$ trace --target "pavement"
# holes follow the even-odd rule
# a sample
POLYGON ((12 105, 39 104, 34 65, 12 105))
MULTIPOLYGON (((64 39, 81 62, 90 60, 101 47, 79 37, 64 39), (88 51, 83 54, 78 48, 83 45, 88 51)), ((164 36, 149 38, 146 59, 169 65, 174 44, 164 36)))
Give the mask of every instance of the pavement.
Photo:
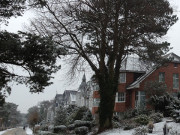
POLYGON ((21 128, 17 128, 15 129, 9 130, 6 132, 1 135, 27 135, 25 131, 21 128))

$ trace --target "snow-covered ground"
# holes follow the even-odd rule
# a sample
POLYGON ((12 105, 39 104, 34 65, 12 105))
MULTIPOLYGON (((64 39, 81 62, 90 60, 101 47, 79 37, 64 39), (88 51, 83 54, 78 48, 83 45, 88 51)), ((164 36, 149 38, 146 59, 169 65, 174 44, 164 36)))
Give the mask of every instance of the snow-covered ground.
POLYGON ((9 130, 15 129, 13 127, 12 129, 8 129, 3 131, 0 131, 0 135, 1 135, 9 130))
MULTIPOLYGON (((163 135, 163 127, 166 121, 167 121, 167 127, 171 128, 170 129, 170 132, 176 132, 180 134, 180 123, 171 122, 170 123, 168 119, 163 119, 163 121, 155 124, 154 125, 153 133, 151 134, 147 134, 150 135, 163 135)), ((135 131, 135 129, 129 130, 124 130, 120 128, 119 129, 115 129, 104 132, 98 135, 133 135, 133 134, 135 131)))
POLYGON ((26 129, 26 134, 29 135, 33 135, 33 134, 32 130, 28 127, 26 129))

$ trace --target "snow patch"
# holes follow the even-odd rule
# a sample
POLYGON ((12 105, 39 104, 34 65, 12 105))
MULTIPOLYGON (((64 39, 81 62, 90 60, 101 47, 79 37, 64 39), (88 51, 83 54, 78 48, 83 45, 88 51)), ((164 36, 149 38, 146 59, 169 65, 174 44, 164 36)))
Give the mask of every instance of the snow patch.
POLYGON ((29 135, 33 135, 33 134, 32 130, 28 127, 26 129, 26 134, 29 135))

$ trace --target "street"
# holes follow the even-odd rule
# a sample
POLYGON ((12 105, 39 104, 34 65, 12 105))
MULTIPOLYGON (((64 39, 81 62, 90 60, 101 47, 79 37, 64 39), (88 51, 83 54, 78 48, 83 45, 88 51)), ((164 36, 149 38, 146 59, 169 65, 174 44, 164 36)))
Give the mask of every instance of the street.
POLYGON ((25 131, 21 128, 15 128, 17 129, 13 129, 8 131, 1 135, 27 135, 25 131))

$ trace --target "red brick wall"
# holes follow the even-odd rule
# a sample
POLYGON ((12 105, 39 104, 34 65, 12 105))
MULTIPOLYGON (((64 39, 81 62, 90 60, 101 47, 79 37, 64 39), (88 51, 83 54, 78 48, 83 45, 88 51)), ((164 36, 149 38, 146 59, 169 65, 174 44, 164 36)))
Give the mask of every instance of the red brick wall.
POLYGON ((95 115, 93 114, 97 113, 98 109, 98 107, 92 107, 92 114, 95 115))
POLYGON ((117 112, 124 112, 126 109, 126 103, 124 102, 116 102, 115 104, 114 111, 117 112))
MULTIPOLYGON (((158 80, 159 78, 159 72, 165 72, 165 82, 168 88, 168 89, 172 90, 173 88, 173 73, 178 73, 179 75, 179 79, 180 77, 180 65, 179 63, 177 68, 174 67, 174 63, 169 63, 168 66, 166 66, 160 67, 156 70, 150 75, 140 84, 140 88, 138 89, 143 90, 144 88, 145 82, 152 80, 158 80)), ((180 85, 180 82, 179 83, 180 85)))
POLYGON ((98 91, 93 91, 93 98, 100 98, 100 96, 98 91))

